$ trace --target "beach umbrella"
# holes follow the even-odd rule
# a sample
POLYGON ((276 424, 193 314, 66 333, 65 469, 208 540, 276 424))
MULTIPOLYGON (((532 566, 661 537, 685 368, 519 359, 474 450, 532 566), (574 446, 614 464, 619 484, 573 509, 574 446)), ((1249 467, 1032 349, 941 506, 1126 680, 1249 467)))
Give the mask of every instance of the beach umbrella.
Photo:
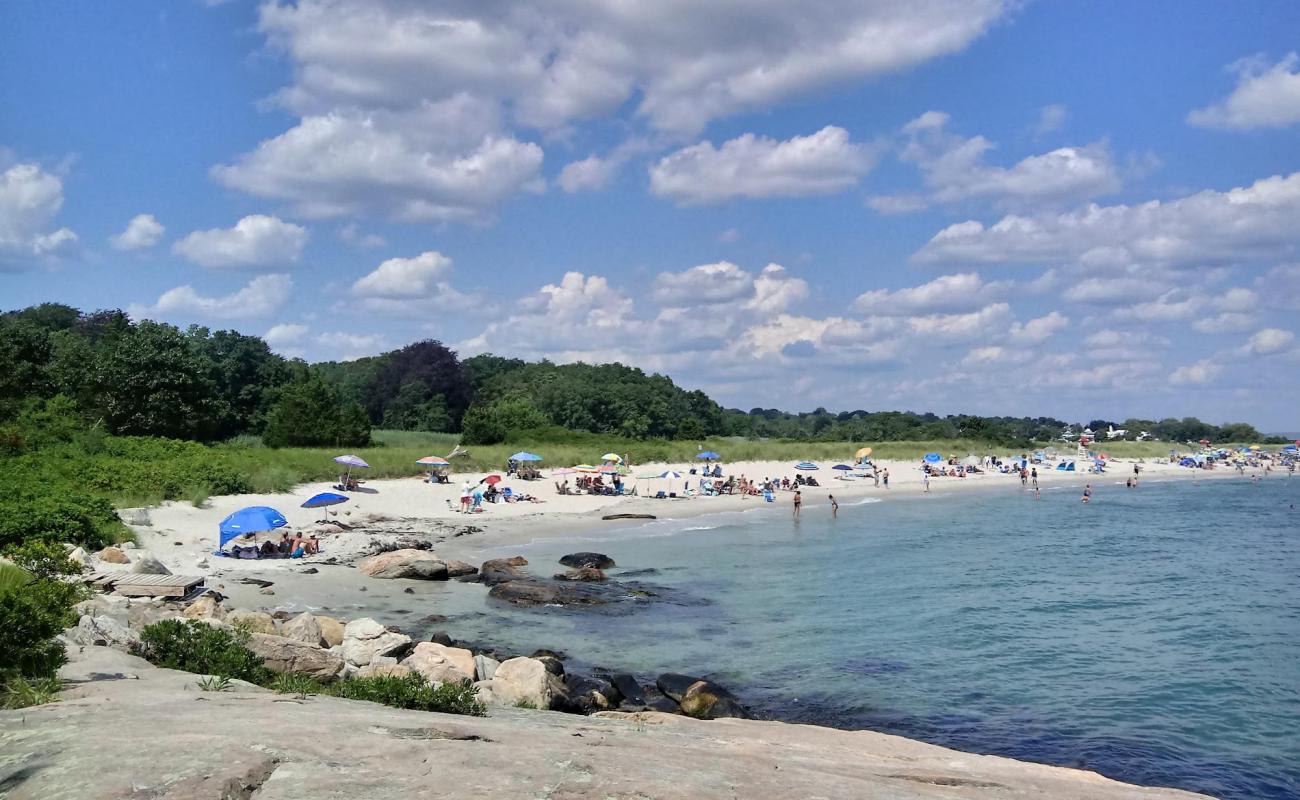
POLYGON ((521 451, 509 457, 511 460, 523 462, 534 462, 541 461, 544 459, 539 455, 525 451, 521 451))
POLYGON ((581 464, 573 466, 572 470, 579 472, 595 472, 599 469, 592 465, 581 464))
POLYGON ((449 466, 450 462, 446 459, 435 456, 429 456, 418 459, 415 463, 418 465, 432 467, 449 466))
POLYGON ((931 452, 926 454, 925 454, 923 458, 925 462, 933 464, 938 463, 943 460, 941 454, 937 452, 931 452))
POLYGON ((720 460, 721 456, 715 452, 711 451, 705 451, 697 455, 697 459, 720 460))
POLYGON ((842 464, 838 464, 831 468, 837 470, 846 471, 850 471, 854 469, 852 466, 842 464))
POLYGON ((1202 439, 1198 441, 1200 442, 1199 443, 1203 445, 1207 445, 1211 442, 1207 439, 1202 439))
POLYGON ((863 447, 856 451, 855 458, 860 459, 867 457, 871 455, 873 451, 872 447, 866 446, 868 447, 863 447))
POLYGON ((819 468, 816 464, 806 461, 802 461, 795 464, 795 469, 799 471, 809 471, 818 470, 819 468))
POLYGON ((346 502, 350 499, 347 496, 330 492, 324 492, 316 495, 303 502, 300 507, 308 509, 326 507, 346 502))
POLYGON ((353 454, 348 454, 335 457, 333 461, 340 464, 346 465, 348 468, 345 474, 344 486, 345 488, 350 477, 350 472, 353 467, 365 468, 369 468, 369 464, 359 457, 353 454))
POLYGON ((576 473, 578 470, 571 468, 563 467, 551 471, 551 475, 567 475, 576 473))
POLYGON ((219 526, 219 547, 223 547, 231 540, 243 535, 275 529, 287 525, 287 520, 278 510, 264 506, 253 506, 238 510, 222 520, 219 526))
POLYGON ((1250 451, 1258 451, 1262 449, 1260 445, 1254 444, 1249 446, 1250 451))
POLYGON ((491 486, 501 482, 502 476, 495 474, 491 474, 481 479, 479 483, 486 483, 491 486))
POLYGON ((672 480, 682 477, 681 473, 673 470, 669 470, 659 474, 658 477, 669 481, 668 486, 668 491, 671 492, 672 484, 672 480))
POLYGON ((615 453, 605 453, 601 458, 604 461, 622 462, 622 457, 615 453))

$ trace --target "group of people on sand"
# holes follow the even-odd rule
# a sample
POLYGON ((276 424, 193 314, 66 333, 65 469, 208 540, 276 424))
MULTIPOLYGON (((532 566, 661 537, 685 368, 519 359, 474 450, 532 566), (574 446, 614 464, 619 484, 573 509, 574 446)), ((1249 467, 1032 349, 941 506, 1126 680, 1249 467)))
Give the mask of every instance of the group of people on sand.
MULTIPOLYGON (((458 513, 481 513, 484 509, 483 502, 494 503, 502 502, 509 503, 527 502, 534 503, 546 502, 528 493, 514 492, 509 486, 503 490, 498 488, 496 483, 487 484, 487 488, 483 489, 484 481, 478 483, 468 480, 462 485, 459 497, 458 513)), ((449 508, 452 501, 447 500, 449 508)))
POLYGON ((243 545, 235 544, 231 549, 231 556, 238 558, 298 558, 319 553, 319 543, 315 533, 305 538, 300 531, 291 536, 288 532, 283 532, 278 542, 268 539, 259 546, 256 542, 253 534, 247 534, 242 538, 248 543, 243 545))
POLYGON ((567 478, 562 482, 557 482, 555 486, 557 493, 562 495, 581 494, 616 496, 624 493, 624 483, 620 475, 614 474, 608 484, 602 475, 583 475, 578 477, 575 482, 575 486, 571 487, 567 478))

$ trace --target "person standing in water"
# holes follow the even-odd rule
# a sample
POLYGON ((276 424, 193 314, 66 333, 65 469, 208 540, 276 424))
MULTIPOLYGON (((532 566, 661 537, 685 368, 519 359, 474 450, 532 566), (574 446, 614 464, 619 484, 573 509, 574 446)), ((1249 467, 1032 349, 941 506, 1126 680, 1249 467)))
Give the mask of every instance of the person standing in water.
POLYGON ((800 515, 802 500, 800 490, 796 489, 793 499, 793 516, 797 519, 800 515))
POLYGON ((1140 471, 1139 465, 1135 463, 1133 467, 1133 471, 1134 475, 1132 481, 1133 488, 1138 485, 1138 478, 1140 471))
POLYGON ((829 500, 831 507, 832 513, 832 517, 835 518, 837 517, 839 505, 835 499, 833 495, 828 495, 829 500))
POLYGON ((1091 486, 1090 484, 1086 484, 1083 491, 1082 502, 1085 503, 1089 503, 1092 493, 1091 486))
POLYGON ((889 472, 888 468, 885 468, 882 475, 884 488, 887 489, 889 488, 889 472))

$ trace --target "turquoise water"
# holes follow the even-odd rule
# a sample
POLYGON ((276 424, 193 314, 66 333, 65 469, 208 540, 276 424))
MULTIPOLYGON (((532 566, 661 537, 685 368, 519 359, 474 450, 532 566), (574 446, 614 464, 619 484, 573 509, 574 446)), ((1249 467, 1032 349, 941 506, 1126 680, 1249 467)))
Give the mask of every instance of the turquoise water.
POLYGON ((784 719, 891 732, 963 749, 1091 769, 1122 780, 1190 789, 1230 798, 1300 797, 1300 510, 1300 481, 1275 476, 1258 485, 1236 480, 1098 486, 1093 504, 1082 505, 1076 488, 1046 490, 1037 502, 1018 490, 894 499, 842 508, 837 520, 811 501, 797 524, 782 513, 746 513, 676 522, 660 521, 603 541, 598 537, 535 544, 522 549, 537 574, 550 574, 560 554, 584 548, 609 553, 623 571, 655 569, 637 579, 671 588, 670 600, 610 613, 503 607, 472 593, 437 588, 453 618, 438 628, 523 650, 542 646, 564 650, 574 660, 651 675, 664 670, 708 675, 732 688, 764 714, 784 719))

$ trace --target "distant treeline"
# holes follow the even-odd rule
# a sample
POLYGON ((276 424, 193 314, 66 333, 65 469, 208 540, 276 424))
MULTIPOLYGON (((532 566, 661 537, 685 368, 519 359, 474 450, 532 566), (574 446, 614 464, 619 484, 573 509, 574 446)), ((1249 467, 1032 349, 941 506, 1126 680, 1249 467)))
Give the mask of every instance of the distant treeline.
MULTIPOLYGON (((866 442, 970 438, 1014 446, 1056 439, 1068 425, 1059 419, 920 414, 894 411, 811 412, 794 414, 771 409, 725 409, 701 391, 679 388, 670 378, 620 364, 557 364, 481 355, 463 360, 438 341, 421 341, 381 355, 352 361, 311 364, 278 356, 258 337, 194 326, 184 329, 149 321, 133 322, 121 311, 82 312, 61 304, 44 304, 0 315, 0 450, 22 450, 25 423, 56 399, 61 415, 70 411, 109 434, 215 442, 243 435, 260 436, 267 446, 328 445, 347 447, 367 445, 372 428, 458 433, 469 444, 493 444, 525 433, 533 440, 574 430, 639 439, 701 439, 708 436, 866 442)), ((1143 432, 1165 441, 1265 441, 1250 424, 1217 425, 1188 418, 1084 422, 1095 431, 1124 427, 1130 440, 1143 432)))

